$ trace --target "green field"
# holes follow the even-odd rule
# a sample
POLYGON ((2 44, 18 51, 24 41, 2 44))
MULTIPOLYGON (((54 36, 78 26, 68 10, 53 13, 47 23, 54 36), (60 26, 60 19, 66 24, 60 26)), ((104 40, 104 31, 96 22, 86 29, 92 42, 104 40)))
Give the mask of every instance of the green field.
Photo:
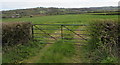
MULTIPOLYGON (((30 17, 26 18, 28 17, 24 18, 14 18, 4 19, 1 21, 6 22, 24 22, 22 21, 27 22, 32 22, 34 24, 88 24, 89 26, 89 23, 94 21, 97 20, 108 20, 106 19, 113 20, 118 20, 118 16, 116 15, 95 15, 81 14, 77 14, 75 15, 60 15, 46 16, 35 17, 29 18, 30 17)), ((38 26, 38 27, 46 29, 58 29, 59 30, 60 29, 59 26, 38 26)), ((57 30, 44 30, 49 33, 53 33, 57 31, 58 32, 57 30)), ((69 26, 70 29, 75 30, 79 28, 76 26, 72 27, 74 26, 69 26)), ((43 34, 40 34, 42 35, 34 35, 36 36, 40 36, 44 37, 47 35, 43 34)), ((37 33, 42 32, 38 30, 33 32, 37 33)), ((72 32, 67 31, 64 32, 72 34, 70 33, 72 32)), ((44 43, 44 41, 47 41, 47 38, 46 40, 43 38, 42 37, 44 43)), ((80 33, 85 33, 83 32, 82 32, 80 33)))
MULTIPOLYGON (((23 59, 18 61, 18 62, 22 63, 22 62, 26 63, 30 62, 28 63, 69 63, 74 62, 72 63, 86 62, 84 61, 89 62, 88 60, 84 60, 84 58, 82 58, 82 52, 81 54, 80 49, 77 48, 79 47, 74 47, 73 43, 74 44, 73 42, 72 45, 70 40, 68 44, 65 44, 67 43, 61 41, 61 38, 59 41, 55 41, 54 44, 50 45, 46 45, 42 50, 38 51, 37 51, 35 55, 28 58, 23 59), (77 61, 78 60, 80 61, 77 61)), ((34 24, 88 24, 88 26, 90 22, 92 22, 96 20, 118 20, 118 15, 98 15, 82 14, 78 14, 76 15, 60 15, 46 16, 34 17, 34 16, 31 18, 27 17, 29 18, 25 17, 27 18, 14 18, 4 19, 1 21, 6 22, 32 22, 34 24)), ((10 60, 8 60, 6 61, 5 59, 5 62, 10 62, 11 60, 11 56, 12 54, 11 55, 7 54, 5 55, 6 59, 8 56, 10 60)), ((49 33, 53 33, 57 31, 48 31, 49 33)), ((74 28, 73 26, 72 29, 78 29, 78 27, 74 28)), ((26 49, 24 45, 23 47, 24 49, 22 50, 26 49)), ((50 28, 46 26, 46 27, 43 28, 50 28)), ((37 50, 35 49, 37 48, 33 49, 31 50, 37 50)), ((15 61, 13 60, 11 61, 13 62, 15 61)), ((31 52, 33 51, 28 50, 31 52)), ((38 32, 40 31, 35 31, 38 32)), ((85 32, 80 32, 83 33, 85 32)), ((38 50, 40 49, 39 47, 38 50)), ((23 55, 24 57, 24 52, 23 55)), ((55 28, 54 26, 53 28, 55 28)), ((38 43, 40 43, 39 41, 38 43)), ((14 51, 13 49, 12 51, 14 51)), ((16 52, 15 54, 17 54, 16 52)), ((21 54, 20 56, 22 56, 21 54)), ((66 32, 67 34, 67 31, 66 32)))
POLYGON ((118 19, 118 15, 90 15, 82 14, 78 14, 76 15, 60 15, 46 16, 37 17, 29 18, 16 18, 4 19, 1 21, 5 22, 9 22, 24 21, 31 22, 39 24, 79 24, 83 23, 87 24, 88 22, 92 22, 93 20, 106 19, 117 20, 118 19))

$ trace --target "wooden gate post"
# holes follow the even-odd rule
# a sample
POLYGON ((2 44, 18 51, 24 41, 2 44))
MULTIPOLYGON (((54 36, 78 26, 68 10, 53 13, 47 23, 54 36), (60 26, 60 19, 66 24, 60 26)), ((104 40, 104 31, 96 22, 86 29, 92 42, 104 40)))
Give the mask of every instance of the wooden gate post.
POLYGON ((63 37, 63 25, 61 25, 61 39, 65 39, 63 37))
POLYGON ((33 30, 34 25, 32 25, 32 40, 34 40, 34 28, 33 30))

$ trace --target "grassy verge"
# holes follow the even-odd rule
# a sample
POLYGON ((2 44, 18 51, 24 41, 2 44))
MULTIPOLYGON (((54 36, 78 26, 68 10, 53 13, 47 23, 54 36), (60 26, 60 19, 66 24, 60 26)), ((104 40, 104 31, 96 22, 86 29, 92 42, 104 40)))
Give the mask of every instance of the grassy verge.
POLYGON ((30 42, 26 44, 21 44, 16 46, 8 47, 3 47, 3 60, 2 58, 3 63, 17 63, 23 60, 32 56, 35 56, 38 51, 44 47, 44 44, 40 44, 39 42, 30 42))

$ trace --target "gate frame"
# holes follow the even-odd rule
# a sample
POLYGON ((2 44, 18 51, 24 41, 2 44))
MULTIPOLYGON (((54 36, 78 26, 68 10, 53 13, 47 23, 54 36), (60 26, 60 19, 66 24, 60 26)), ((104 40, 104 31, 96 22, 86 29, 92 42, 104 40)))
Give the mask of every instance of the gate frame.
MULTIPOLYGON (((89 25, 81 24, 32 24, 32 38, 34 41, 34 27, 48 35, 55 40, 58 40, 52 36, 48 33, 47 33, 44 31, 42 31, 46 29, 41 29, 36 26, 39 25, 39 26, 43 25, 56 26, 60 26, 61 32, 61 39, 64 39, 63 30, 63 28, 65 28, 69 31, 70 31, 81 38, 87 41, 87 39, 86 39, 79 34, 75 32, 67 27, 65 26, 87 26, 89 25)), ((47 30, 49 30, 48 28, 47 30)))

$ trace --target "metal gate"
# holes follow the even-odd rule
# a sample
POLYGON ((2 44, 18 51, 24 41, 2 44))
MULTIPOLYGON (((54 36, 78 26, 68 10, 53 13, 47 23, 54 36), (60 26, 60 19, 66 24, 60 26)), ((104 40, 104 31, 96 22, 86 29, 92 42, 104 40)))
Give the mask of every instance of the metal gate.
POLYGON ((85 43, 88 39, 89 38, 89 34, 87 34, 87 30, 86 29, 88 25, 80 24, 33 24, 32 31, 32 37, 34 41, 40 41, 41 43, 45 43, 50 44, 55 42, 56 41, 60 40, 61 39, 65 41, 63 42, 69 42, 70 41, 77 44, 81 43, 85 43))

